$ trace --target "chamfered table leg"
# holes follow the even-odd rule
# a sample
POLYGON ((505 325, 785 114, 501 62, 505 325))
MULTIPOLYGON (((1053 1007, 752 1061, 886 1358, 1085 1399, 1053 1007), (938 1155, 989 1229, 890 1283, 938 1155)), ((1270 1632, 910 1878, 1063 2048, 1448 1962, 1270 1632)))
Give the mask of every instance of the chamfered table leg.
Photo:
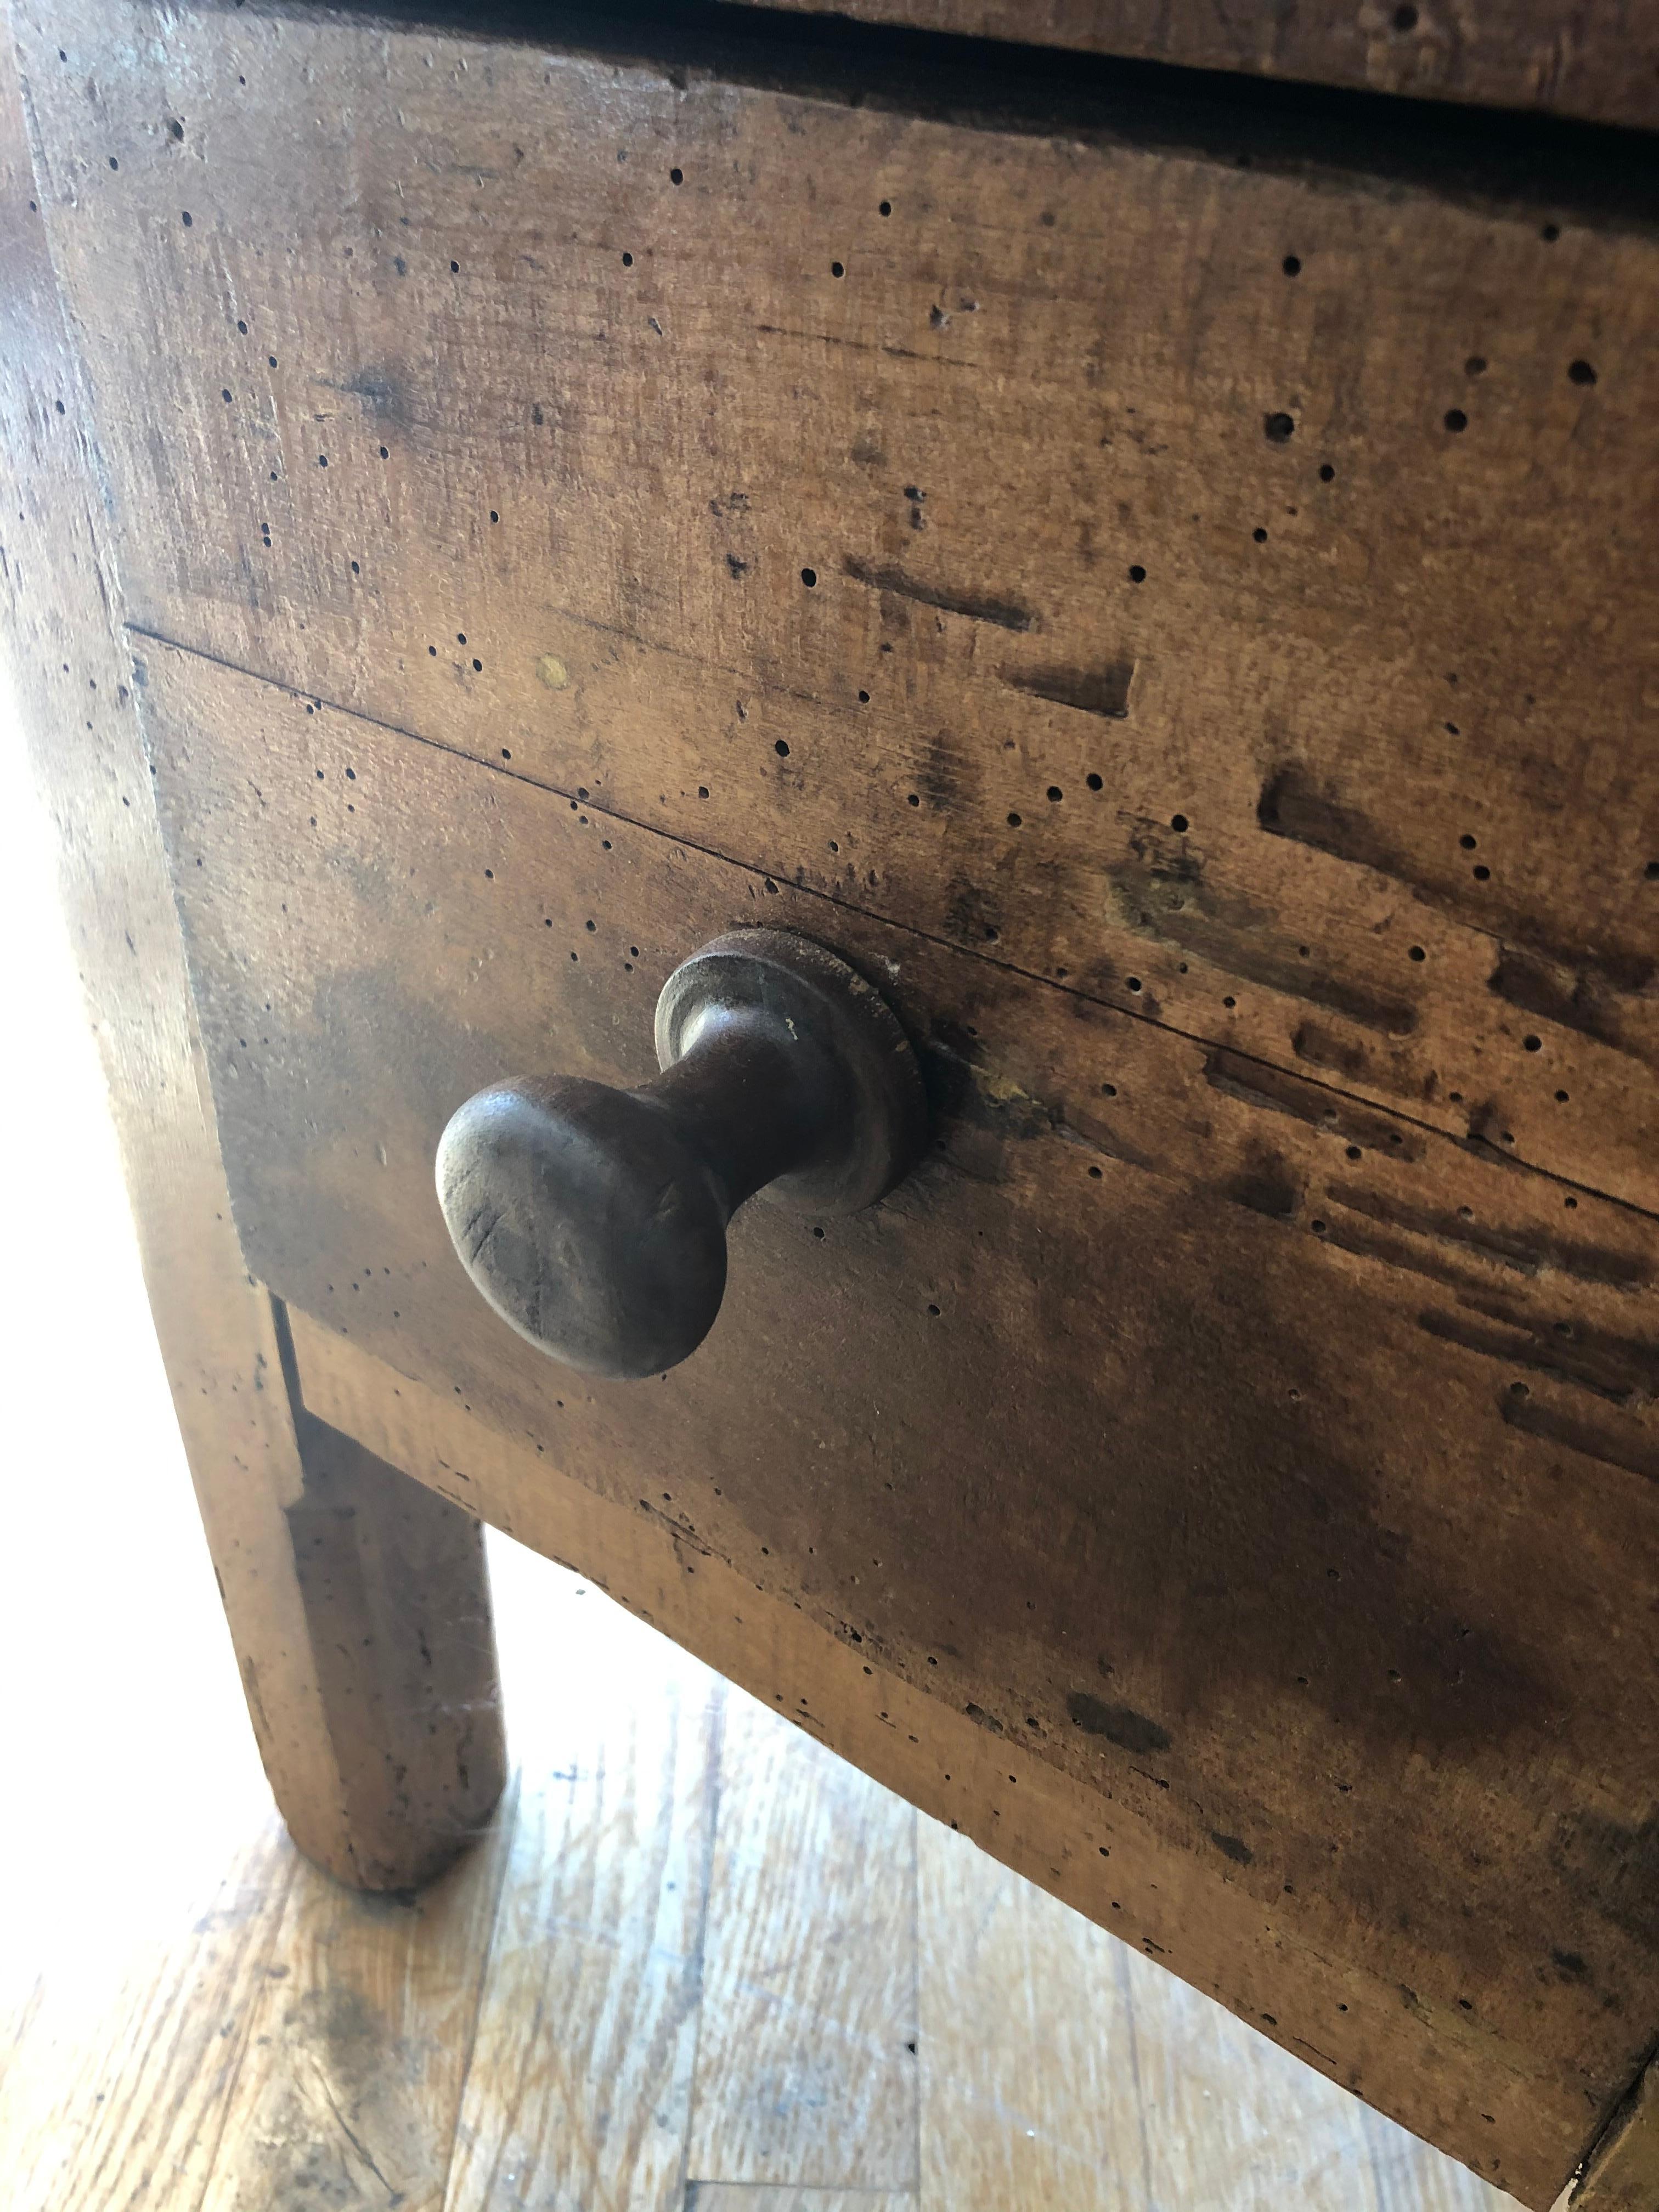
MULTIPOLYGON (((59 892, 106 1081, 154 1319, 260 1747, 276 1799, 301 1850, 344 1881, 374 1889, 412 1886, 438 1871, 485 1823, 503 1779, 504 1759, 480 1531, 464 1512, 306 1417, 288 1388, 270 1297, 248 1279, 234 1225, 141 733, 132 663, 100 532, 86 392, 52 278, 14 58, 8 53, 0 81, 0 441, 12 466, 0 597, 0 642, 33 769, 58 834, 59 892)), ((89 1271, 87 1329, 95 1342, 98 1283, 89 1271)))

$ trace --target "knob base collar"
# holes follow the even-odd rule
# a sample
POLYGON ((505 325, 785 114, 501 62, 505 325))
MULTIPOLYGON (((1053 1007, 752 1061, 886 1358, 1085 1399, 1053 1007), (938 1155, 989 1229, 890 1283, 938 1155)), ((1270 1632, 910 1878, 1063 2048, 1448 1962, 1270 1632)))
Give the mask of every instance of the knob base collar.
POLYGON ((925 1097, 916 1060, 902 1026, 880 995, 848 964, 811 939, 780 931, 746 928, 714 939, 672 972, 663 988, 656 1009, 655 1041, 659 1064, 665 1072, 728 1024, 763 1025, 792 1070, 792 1086, 817 1106, 818 1140, 810 1158, 766 1184, 766 1194, 797 1210, 829 1214, 855 1212, 877 1202, 917 1163, 927 1129, 925 1097))

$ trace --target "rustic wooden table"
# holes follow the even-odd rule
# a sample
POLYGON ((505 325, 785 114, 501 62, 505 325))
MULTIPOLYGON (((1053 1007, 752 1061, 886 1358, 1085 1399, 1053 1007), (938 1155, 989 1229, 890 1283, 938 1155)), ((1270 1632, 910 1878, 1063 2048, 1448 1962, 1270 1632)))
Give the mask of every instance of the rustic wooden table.
MULTIPOLYGON (((871 3, 863 27, 761 9, 453 26, 343 12, 18 1, 6 98, 0 409, 16 495, 3 560, 15 678, 60 830, 68 907, 117 1110, 158 1325, 262 1753, 295 1841, 346 1882, 404 1888, 487 1829, 505 1774, 479 1522, 574 1565, 740 1685, 1528 2205, 1654 2212, 1659 1985, 1659 1520, 1655 1206, 1659 301, 1653 11, 1446 25, 1419 7, 1313 17, 1225 44, 1197 10, 1117 11, 1006 9, 871 3), (888 1000, 927 1085, 928 1155, 878 1208, 823 1218, 757 1199, 732 1220, 724 1307, 702 1348, 658 1378, 615 1382, 551 1364, 479 1299, 441 1218, 432 1163, 455 1109, 506 1077, 641 1085, 663 980, 710 938, 760 923, 823 943, 888 1000)), ((568 1214, 512 1223, 544 1284, 571 1263, 568 1214)))

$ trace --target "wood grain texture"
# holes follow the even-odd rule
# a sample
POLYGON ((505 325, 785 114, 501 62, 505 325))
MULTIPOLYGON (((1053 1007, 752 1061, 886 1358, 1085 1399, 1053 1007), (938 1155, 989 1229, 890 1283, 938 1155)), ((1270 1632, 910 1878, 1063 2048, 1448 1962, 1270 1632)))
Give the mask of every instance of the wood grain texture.
POLYGON ((774 1716, 747 1698, 729 1705, 720 1766, 742 1796, 743 1815, 720 1823, 712 1863, 688 2178, 736 2184, 903 2192, 917 2186, 915 1818, 908 1807, 819 1745, 779 1730, 774 1716), (768 1870, 785 1864, 799 1869, 812 1910, 802 1918, 799 1897, 772 1887, 768 1870))
POLYGON ((974 1068, 946 1057, 935 1164, 872 1217, 815 1225, 761 1206, 737 1217, 726 1310, 698 1358, 644 1388, 561 1376, 489 1315, 447 1246, 428 1164, 452 1105, 505 1069, 538 1066, 554 1032, 562 1071, 617 1082, 648 1072, 650 998, 682 951, 750 917, 823 930, 826 904, 489 770, 184 655, 151 652, 143 664, 159 785, 180 858, 203 1020, 222 1054, 222 1111, 248 1258, 285 1295, 628 1507, 666 1517, 755 1583, 796 1597, 887 1669, 928 1683, 1238 1880, 1266 1913, 1304 1915, 1310 1938, 1412 1990, 1432 2033, 1455 2013, 1535 2056, 1510 2077, 1526 2134, 1544 2124, 1534 2063, 1558 2064, 1560 2170, 1518 2190, 1548 2200, 1601 2106, 1627 2085, 1653 2017, 1654 1949, 1629 1866, 1642 1852, 1654 1753, 1645 1576, 1656 1507, 1639 1391, 1612 1380, 1651 1342, 1652 1258, 1637 1217, 1585 1195, 1564 1245, 1558 1189, 1427 1134, 1409 1159, 1379 1131, 1321 1177, 1346 1212, 1275 1218, 1259 1179, 1288 1171, 1266 1147, 1222 1176, 1194 1115, 1196 1178, 1094 1127, 1087 1093, 1124 1075, 1115 1031, 1186 1054, 1157 1030, 1109 1014, 1091 1036, 1060 995, 892 929, 835 930, 921 1035, 973 1039, 974 1068), (1431 1231, 1429 1249, 1358 1234, 1381 1214, 1431 1231), (1468 1207, 1484 1242, 1475 1269, 1446 1266, 1468 1207), (1630 1671, 1604 1665, 1615 1631, 1630 1671))
POLYGON ((1648 0, 1598 0, 1589 7, 1562 5, 1560 0, 1486 0, 1456 9, 1364 0, 1322 0, 1290 10, 1255 9, 1233 13, 1193 0, 747 0, 923 30, 1054 46, 1104 54, 1431 98, 1547 110, 1607 122, 1651 127, 1659 122, 1659 17, 1648 0))
POLYGON ((146 654, 156 744, 249 1253, 276 1286, 636 1510, 622 1470, 672 1465, 673 1519, 709 1553, 999 1729, 1246 1896, 1258 1933, 1293 1915, 1306 1944, 1391 1987, 1413 2057, 1379 2081, 1335 2023, 1302 2023, 1368 2090, 1474 2158, 1497 2127, 1511 2185, 1541 2202, 1623 2091, 1654 2027, 1656 1932, 1638 1881, 1650 1823, 1652 1511, 1652 1149, 1644 1134, 1655 936, 1640 731, 1651 711, 1653 252, 1643 217, 1590 224, 1351 173, 1228 162, 1085 133, 996 130, 453 39, 213 17, 153 41, 139 8, 27 30, 55 242, 92 371, 128 574, 143 626, 304 687, 284 696, 159 648, 146 654), (712 928, 760 915, 815 928, 884 978, 933 1054, 945 1151, 900 1206, 811 1245, 759 1211, 744 1224, 740 1296, 689 1382, 564 1402, 437 1271, 426 1167, 441 1108, 550 1047, 576 1073, 638 1073, 653 981, 712 928), (1120 1062, 1158 1071, 1132 1123, 1120 1062), (1564 809, 1596 823, 1595 854, 1555 833, 1564 809), (151 439, 163 360, 172 451, 151 439))
POLYGON ((143 626, 1024 972, 1653 1209, 1659 1183, 1644 1105, 1659 1060, 1659 905, 1647 763, 1655 726, 1659 255, 1640 165, 1622 165, 1629 205, 1592 222, 1513 184, 1509 200, 1355 169, 1352 133, 1296 152, 1133 143, 1132 125, 962 128, 884 104, 905 94, 855 82, 864 106, 487 42, 326 24, 187 18, 157 42, 137 0, 26 31, 32 88, 52 153, 46 203, 112 473, 131 613, 143 626))
POLYGON ((9 58, 4 81, 0 309, 0 421, 20 507, 6 529, 3 603, 9 673, 40 788, 60 837, 59 889, 107 1085, 157 1330, 230 1613, 242 1618, 244 1663, 264 1671, 264 1712, 253 1715, 273 1788, 294 1809, 296 1836, 317 1858, 341 1863, 349 1850, 294 1581, 264 1571, 287 1542, 280 1508, 301 1486, 298 1455, 284 1395, 264 1387, 279 1371, 267 1300, 248 1291, 204 1085, 185 963, 131 688, 131 659, 105 580, 88 495, 88 458, 76 361, 66 343, 26 136, 16 71, 9 58))
POLYGON ((519 2205, 610 2212, 682 2212, 694 2051, 701 2019, 702 1933, 715 1808, 722 1690, 699 1668, 666 1651, 651 1697, 642 1699, 620 1623, 599 1601, 538 1625, 523 1713, 515 1722, 515 1751, 526 1782, 490 1948, 445 2212, 493 2212, 519 2205))
POLYGON ((199 2212, 343 2212, 348 2208, 441 2212, 511 1824, 507 1819, 489 1842, 416 1894, 366 1899, 308 1866, 299 1869, 271 1953, 199 2212))
POLYGON ((302 1495, 286 1510, 292 1552, 337 1761, 352 1783, 353 1881, 362 1887, 403 1890, 441 1871, 486 1831, 505 1782, 506 1756, 480 1527, 471 1517, 366 1451, 361 1444, 302 1415, 295 1422, 307 1477, 302 1495))
MULTIPOLYGON (((27 809, 9 786, 0 732, 0 912, 38 951, 18 989, 33 1039, 55 1067, 54 1114, 37 1157, 62 1165, 51 1184, 61 1232, 64 1182, 73 1177, 78 1236, 33 1240, 32 1298, 0 1339, 0 1368, 30 1388, 11 1392, 14 1446, 27 1448, 28 1407, 45 1405, 35 1434, 55 1478, 50 1488, 13 1488, 8 1528, 15 1542, 0 1642, 18 1680, 49 1673, 51 1704, 14 1710, 8 1746, 51 1807, 51 1822, 10 1820, 0 1834, 0 1880, 29 1906, 0 1920, 0 2017, 9 2023, 9 1988, 35 1990, 16 2042, 0 2030, 0 2160, 9 2212, 197 2212, 206 2164, 248 2155, 219 2124, 246 2021, 229 2010, 220 1967, 246 1890, 220 1883, 266 1843, 282 1878, 258 1907, 271 1936, 295 1856, 272 1811, 233 1668, 144 1306, 112 1142, 105 1168, 86 1128, 104 1110, 89 1039, 82 1036, 71 973, 58 978, 27 860, 27 809), (82 1383, 80 1343, 63 1324, 93 1253, 107 1287, 100 1380, 119 1401, 85 1400, 72 1424, 61 1418, 82 1383), (194 2136, 198 2164, 183 2172, 169 2144, 168 2081, 222 2096, 194 2136), (148 1966, 156 1929, 177 1949, 173 1993, 159 2004, 148 1966), (40 1571, 64 1549, 60 1499, 71 1488, 79 1505, 71 1575, 40 1571), (48 2137, 62 2160, 38 2203, 27 2181, 48 2137), (110 1804, 121 1806, 121 1850, 108 1850, 110 1804), (118 1675, 97 1664, 94 1645, 124 1654, 118 1675), (48 2133, 29 2139, 34 2092, 48 2133), (75 2134, 88 2142, 80 2162, 63 2156, 75 2134), (107 2063, 112 2051, 138 2061, 129 2073, 107 2063), (65 1951, 88 1972, 66 1974, 65 1951)), ((613 1773, 632 1725, 700 1668, 584 1583, 503 1539, 489 1544, 492 1587, 525 1822, 538 1798, 570 1796, 573 1732, 587 1759, 593 1747, 581 1706, 596 1695, 614 1715, 597 1741, 613 1773)), ((716 2212, 915 2212, 909 2195, 755 2190, 711 2184, 692 2193, 692 2206, 716 2212)), ((1297 2203, 1313 2154, 1329 2154, 1329 2136, 1303 2136, 1296 2120, 1325 2093, 1296 2061, 1279 2053, 1279 2164, 1285 2201, 1297 2203)), ((1060 2134, 1088 2123, 1069 2107, 1091 2081, 1038 2073, 1034 2046, 1014 2045, 1009 2082, 1042 2099, 1037 2121, 1060 2134)), ((757 1884, 753 1909, 772 1926, 815 1920, 811 1866, 775 1857, 757 1884)), ((465 2112, 486 2121, 520 2086, 518 2045, 507 2044, 504 2069, 492 2074, 475 2044, 465 2112)), ((627 1822, 576 1845, 626 1887, 627 1822)), ((1220 2081, 1213 2103, 1185 2108, 1206 2135, 1233 2137, 1245 2124, 1220 2081)), ((742 1768, 726 1765, 716 1816, 742 1833, 749 1820, 742 1768)), ((950 2144, 951 2166, 933 2181, 948 2196, 951 2171, 975 2172, 984 2148, 978 2130, 950 2144)), ((975 1923, 957 1918, 961 2000, 969 2001, 975 1923)), ((444 1925, 428 1918, 413 1928, 413 1978, 444 1925)), ((1183 2001, 1174 1979, 1147 1969, 1146 2003, 1183 2001)), ((357 2063, 395 2074, 409 2059, 395 2041, 357 2063)), ((517 2212, 521 2192, 504 2171, 490 2212, 517 2212)), ((0 1121, 25 1126, 33 1102, 0 1096, 0 1121)), ((1379 2122, 1396 2160, 1428 2155, 1379 2122)), ((250 1949, 252 1991, 264 1989, 268 1944, 250 1949)), ((986 2033, 1001 2038, 1002 1992, 994 1990, 986 2033)), ((319 1881, 309 1891, 326 1917, 339 1893, 319 1881)), ((33 1219, 27 1190, 10 1218, 26 1236, 33 1219)), ((350 1908, 368 1921, 383 1917, 383 1902, 369 1898, 350 1908)), ((567 2049, 591 2023, 566 2017, 561 2031, 567 2049)), ((542 1822, 555 1849, 568 1847, 562 1821, 542 1822)), ((560 2105, 569 2124, 606 2100, 560 2105)), ((603 2005, 610 1985, 595 1977, 580 1991, 603 2005)), ((1352 2143, 1345 2154, 1360 2191, 1364 2164, 1352 2143)), ((656 1848, 650 1829, 632 1832, 642 1855, 656 1848)), ((817 2027, 799 2023, 809 2055, 817 2027)))
POLYGON ((685 2201, 685 2212, 913 2212, 916 2203, 915 2194, 854 2191, 849 2191, 702 2183, 690 2184, 685 2201))
MULTIPOLYGON (((250 1283, 238 1244, 204 1087, 206 1079, 132 696, 130 660, 101 545, 94 440, 86 433, 82 374, 62 325, 25 133, 18 76, 9 58, 0 93, 0 422, 20 505, 0 554, 6 643, 14 696, 40 786, 60 837, 59 886, 110 1096, 151 1304, 262 1755, 296 1842, 341 1878, 382 1885, 421 1878, 459 1848, 449 1761, 458 1738, 451 1721, 422 1731, 420 1756, 388 1808, 380 1751, 355 1761, 342 1753, 353 1717, 331 1703, 313 1620, 295 1564, 292 1514, 303 1513, 308 1479, 331 1474, 307 1463, 287 1398, 270 1300, 250 1283)), ((464 1547, 450 1555, 445 1597, 467 1615, 472 1646, 463 1669, 476 1690, 488 1678, 487 1612, 481 1615, 482 1564, 473 1531, 470 1587, 464 1547)), ((483 1712, 459 1727, 475 1751, 474 1826, 501 1785, 483 1712)), ((410 1514, 428 1534, 459 1517, 410 1493, 410 1514)), ((395 1507, 370 1539, 371 1500, 357 1494, 365 1542, 396 1540, 395 1507)), ((378 1624, 377 1657, 393 1658, 395 1607, 378 1624)))
POLYGON ((1268 2041, 1158 1970, 1150 1960, 994 1864, 962 1838, 927 1820, 918 1835, 922 2212, 1029 2212, 1061 2204, 1070 2212, 1136 2212, 1156 2204, 1201 2212, 1270 2212, 1292 2200, 1300 2212, 1498 2212, 1511 2201, 1451 2160, 1395 2130, 1349 2096, 1292 2075, 1268 2041), (1298 2178, 1288 2199, 1281 2156, 1291 2136, 1297 2142, 1298 2178))
POLYGON ((1304 1891, 1267 1903, 1244 1891, 1214 1855, 1182 1854, 1124 1802, 1068 1780, 1021 1741, 871 1665, 863 1647, 819 1626, 788 1599, 763 1593, 705 1550, 696 1531, 671 1516, 627 1510, 556 1470, 534 1445, 495 1435, 469 1404, 387 1370, 339 1335, 296 1312, 295 1339, 308 1404, 549 1557, 577 1561, 623 1603, 863 1769, 1235 2011, 1308 2063, 1378 2102, 1384 2081, 1393 2111, 1453 2142, 1460 2113, 1494 2110, 1508 2156, 1547 2084, 1516 2045, 1453 2007, 1403 2006, 1394 1964, 1383 1959, 1375 1972, 1333 1956, 1308 1927, 1304 1891), (1409 2075, 1426 2032, 1435 2063, 1430 2077, 1409 2075), (1490 2102, 1494 2083, 1508 2080, 1501 2105, 1490 2102))
POLYGON ((1564 2196, 1563 2203, 1573 2212, 1650 2212, 1659 2202, 1659 2062, 1650 2063, 1591 2154, 1583 2178, 1564 2196))
MULTIPOLYGON (((68 1960, 48 1954, 26 2002, 5 2012, 0 2032, 0 2137, 10 2212, 57 2212, 71 2204, 85 2212, 167 2212, 199 2205, 212 2174, 240 2067, 260 2009, 269 1966, 298 1860, 276 1817, 252 1825, 184 1903, 169 1929, 152 1935, 156 1894, 130 1894, 125 1923, 112 1930, 102 1956, 68 1960)), ((74 1897, 60 1900, 52 1949, 58 1952, 83 1905, 74 1897)))

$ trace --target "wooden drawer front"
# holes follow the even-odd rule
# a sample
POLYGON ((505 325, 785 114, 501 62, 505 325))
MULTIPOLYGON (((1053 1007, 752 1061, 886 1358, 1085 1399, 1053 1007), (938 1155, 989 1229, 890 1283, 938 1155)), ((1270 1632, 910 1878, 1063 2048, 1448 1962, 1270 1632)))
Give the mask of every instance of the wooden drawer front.
POLYGON ((1643 1112, 1659 1046, 1659 888, 1650 760, 1658 724, 1659 246, 1541 207, 1501 216, 1359 180, 1272 173, 1170 153, 1006 135, 465 42, 289 26, 169 32, 167 54, 93 108, 47 31, 37 95, 61 106, 59 254, 84 330, 128 532, 125 585, 138 624, 1101 1001, 1238 1050, 1646 1207, 1659 1207, 1659 1162, 1643 1112))
POLYGON ((1638 227, 1454 203, 1418 186, 896 113, 733 82, 369 26, 198 17, 101 6, 25 32, 52 191, 46 211, 95 385, 145 708, 246 1257, 281 1296, 495 1431, 817 1619, 864 1656, 1093 1793, 1103 1850, 1157 1871, 1109 1900, 1170 1964, 1536 2204, 1549 2200, 1659 2027, 1652 1849, 1659 1613, 1653 1057, 1655 641, 1656 246, 1638 227), (543 1363, 486 1312, 448 1249, 430 1182, 438 1131, 468 1092, 508 1071, 646 1075, 656 988, 708 936, 754 921, 817 935, 882 984, 924 1051, 939 1122, 933 1162, 876 1213, 823 1229, 757 1204, 737 1221, 728 1304, 706 1349, 658 1384, 591 1385, 543 1363), (1251 2003, 1225 1962, 1240 1931, 1287 1963, 1283 2002, 1251 2003))

